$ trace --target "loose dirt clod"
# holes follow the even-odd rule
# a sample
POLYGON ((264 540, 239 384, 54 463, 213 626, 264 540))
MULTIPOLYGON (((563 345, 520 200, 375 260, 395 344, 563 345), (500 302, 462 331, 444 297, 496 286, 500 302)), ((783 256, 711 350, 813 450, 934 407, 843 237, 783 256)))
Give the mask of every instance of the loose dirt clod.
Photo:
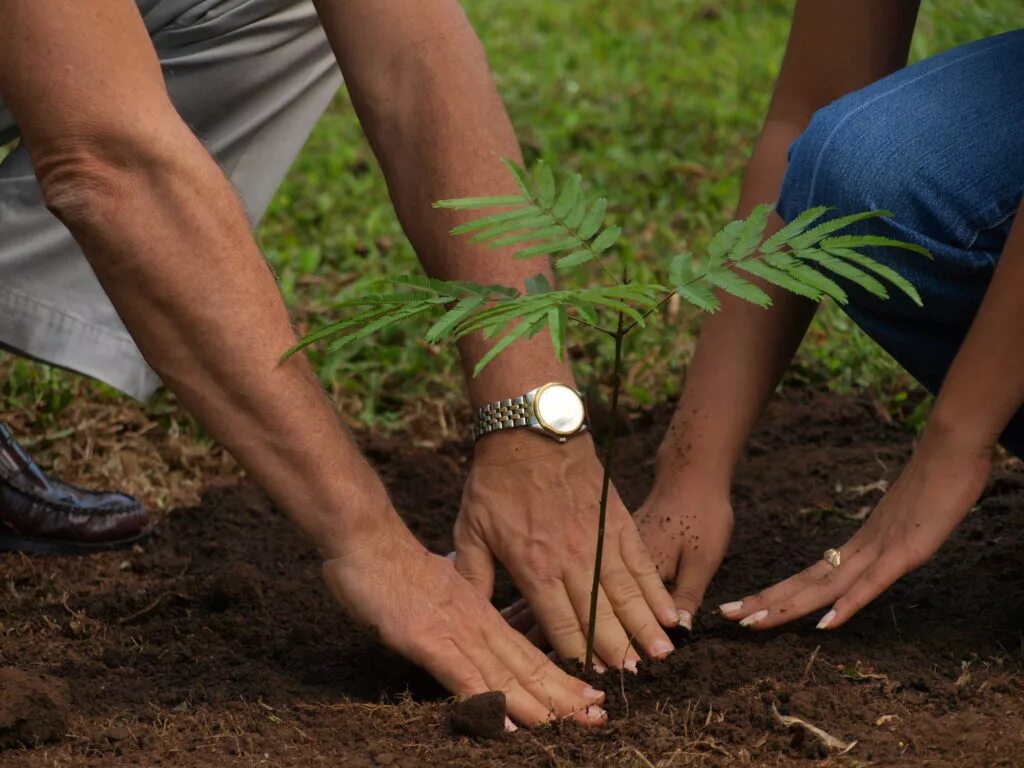
POLYGON ((506 695, 500 691, 493 691, 468 698, 452 705, 451 724, 453 731, 458 734, 481 738, 494 739, 500 738, 504 733, 506 713, 506 695))
POLYGON ((0 673, 0 750, 24 745, 30 747, 56 740, 64 736, 69 705, 68 687, 63 681, 56 678, 31 674, 12 668, 1 668, 0 673))

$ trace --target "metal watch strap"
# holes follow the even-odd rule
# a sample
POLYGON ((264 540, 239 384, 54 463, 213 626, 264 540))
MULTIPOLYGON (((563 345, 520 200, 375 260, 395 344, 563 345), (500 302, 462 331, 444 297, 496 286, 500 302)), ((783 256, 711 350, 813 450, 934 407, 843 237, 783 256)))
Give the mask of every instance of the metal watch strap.
POLYGON ((523 395, 487 404, 478 409, 474 421, 474 439, 478 439, 483 435, 497 430, 528 426, 534 421, 533 400, 532 395, 523 395))

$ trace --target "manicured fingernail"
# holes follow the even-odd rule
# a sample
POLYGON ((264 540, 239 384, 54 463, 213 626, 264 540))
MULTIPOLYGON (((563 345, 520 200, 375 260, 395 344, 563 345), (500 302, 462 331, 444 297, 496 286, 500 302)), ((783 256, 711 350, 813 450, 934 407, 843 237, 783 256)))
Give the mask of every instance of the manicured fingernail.
POLYGON ((655 658, 662 658, 668 655, 675 650, 675 649, 672 643, 666 639, 662 638, 658 638, 650 645, 650 655, 655 658))
POLYGON ((591 705, 587 707, 586 712, 588 719, 600 721, 606 718, 607 714, 605 710, 595 705, 591 705))
POLYGON ((637 660, 633 659, 627 659, 624 664, 624 668, 632 673, 637 674, 638 668, 638 664, 637 660))
POLYGON ((597 659, 593 659, 592 664, 595 672, 599 674, 603 674, 607 671, 607 667, 604 663, 597 659))
POLYGON ((511 733, 518 731, 518 727, 512 722, 510 718, 506 717, 504 727, 506 732, 511 733))
POLYGON ((763 619, 768 615, 769 611, 767 609, 763 609, 748 616, 741 621, 740 622, 740 626, 745 627, 750 627, 763 619))
POLYGON ((692 625, 693 617, 690 611, 680 610, 678 613, 678 626, 679 626, 692 631, 692 625))
POLYGON ((737 601, 735 602, 726 603, 719 606, 719 611, 723 614, 734 614, 740 611, 743 605, 742 601, 737 601))
POLYGON ((827 629, 836 616, 836 611, 833 609, 824 615, 819 622, 816 627, 818 630, 822 630, 827 629))
POLYGON ((602 692, 588 685, 583 691, 583 695, 587 698, 593 700, 600 700, 604 698, 605 694, 602 692))

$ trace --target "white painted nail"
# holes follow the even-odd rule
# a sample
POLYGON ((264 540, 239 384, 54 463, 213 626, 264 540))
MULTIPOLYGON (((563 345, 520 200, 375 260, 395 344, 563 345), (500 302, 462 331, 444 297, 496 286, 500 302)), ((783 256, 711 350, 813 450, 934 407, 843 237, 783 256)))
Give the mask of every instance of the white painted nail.
POLYGON ((822 630, 827 629, 836 616, 836 611, 833 609, 824 615, 818 623, 816 627, 818 630, 822 630))
POLYGON ((518 727, 512 722, 510 718, 506 717, 504 727, 506 732, 510 733, 514 733, 518 731, 518 727))
POLYGON ((605 710, 595 705, 591 705, 587 707, 586 713, 589 719, 601 721, 608 715, 605 710))
POLYGON ((749 627, 764 619, 769 613, 768 609, 763 609, 748 616, 741 621, 740 622, 740 626, 745 627, 749 627))
POLYGON ((719 611, 723 614, 733 614, 738 612, 742 609, 743 603, 742 601, 738 601, 734 602, 726 603, 719 606, 719 611))
POLYGON ((633 674, 637 674, 638 670, 638 663, 635 659, 630 659, 625 661, 624 665, 625 669, 633 673, 633 674))
POLYGON ((692 631, 692 627, 693 617, 690 611, 683 610, 678 611, 678 626, 679 626, 692 631))
POLYGON ((607 671, 607 667, 604 663, 599 660, 595 658, 592 662, 593 666, 595 672, 599 674, 603 674, 607 671))

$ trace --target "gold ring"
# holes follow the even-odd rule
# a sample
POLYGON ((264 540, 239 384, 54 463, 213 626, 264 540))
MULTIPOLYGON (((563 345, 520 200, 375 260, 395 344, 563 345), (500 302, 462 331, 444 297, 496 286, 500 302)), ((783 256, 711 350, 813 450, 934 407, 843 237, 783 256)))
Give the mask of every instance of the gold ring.
POLYGON ((841 561, 841 554, 838 549, 830 548, 823 555, 823 560, 834 568, 839 568, 841 561))

